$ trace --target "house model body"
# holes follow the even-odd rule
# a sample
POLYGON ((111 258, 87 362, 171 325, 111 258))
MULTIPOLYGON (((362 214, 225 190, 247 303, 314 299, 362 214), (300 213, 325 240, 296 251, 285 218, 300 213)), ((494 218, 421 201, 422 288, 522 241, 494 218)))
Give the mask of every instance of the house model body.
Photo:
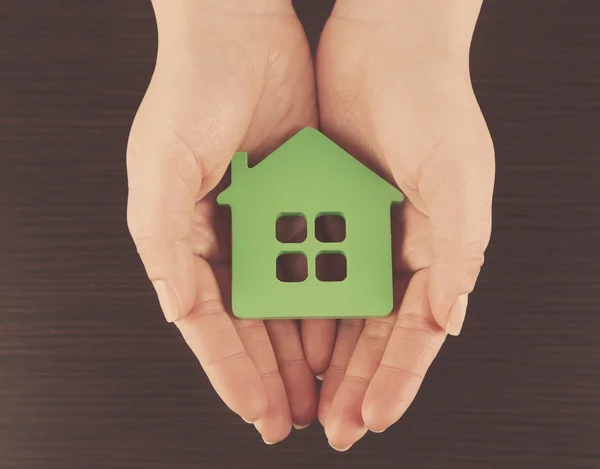
POLYGON ((232 226, 232 309, 235 316, 242 318, 276 319, 281 318, 322 318, 375 317, 388 315, 393 309, 393 288, 391 242, 391 204, 403 202, 402 193, 370 170, 317 130, 305 127, 256 166, 249 168, 246 153, 235 153, 231 165, 231 185, 218 196, 218 204, 231 206, 232 226), (294 256, 304 261, 306 272, 302 281, 283 281, 278 277, 277 262, 286 256, 294 256), (333 242, 317 239, 316 227, 321 217, 340 217, 345 233, 333 242), (305 234, 289 242, 277 238, 276 225, 286 216, 304 222, 305 234), (332 282, 319 279, 317 267, 330 257, 343 260, 337 265, 345 270, 343 277, 332 282))

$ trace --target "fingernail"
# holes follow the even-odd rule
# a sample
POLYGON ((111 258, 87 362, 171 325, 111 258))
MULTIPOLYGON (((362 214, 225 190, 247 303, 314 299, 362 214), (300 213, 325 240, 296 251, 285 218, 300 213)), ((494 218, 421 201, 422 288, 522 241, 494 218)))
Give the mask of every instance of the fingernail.
POLYGON ((293 428, 297 430, 302 430, 310 426, 311 423, 309 423, 305 425, 301 425, 293 424, 293 428))
POLYGON ((381 434, 379 433, 383 433, 387 430, 386 429, 380 430, 369 429, 372 433, 381 434))
POLYGON ((318 380, 323 381, 324 375, 324 373, 317 375, 316 377, 318 380))
POLYGON ((178 301, 174 291, 162 280, 155 280, 153 284, 158 297, 161 308, 168 322, 172 322, 178 319, 179 316, 178 311, 178 301))
POLYGON ((449 335, 456 336, 460 334, 465 319, 468 300, 468 294, 462 294, 455 300, 450 309, 447 320, 446 331, 449 335))
POLYGON ((263 442, 267 445, 273 445, 277 443, 278 442, 272 442, 268 441, 263 438, 263 442))
POLYGON ((345 448, 340 448, 335 446, 332 442, 328 440, 328 445, 329 443, 330 447, 336 451, 340 452, 344 452, 351 448, 352 445, 349 446, 345 448))
POLYGON ((243 418, 244 417, 239 417, 246 423, 249 424, 253 424, 254 422, 249 421, 243 418))

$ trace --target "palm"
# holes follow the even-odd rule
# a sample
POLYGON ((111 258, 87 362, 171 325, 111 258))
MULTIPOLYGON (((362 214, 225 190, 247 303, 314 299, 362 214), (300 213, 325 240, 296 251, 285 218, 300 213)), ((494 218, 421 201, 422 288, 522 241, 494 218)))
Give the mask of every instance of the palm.
MULTIPOLYGON (((432 221, 453 216, 454 205, 448 196, 447 213, 432 213, 424 201, 447 183, 445 175, 431 164, 444 154, 451 155, 466 148, 486 150, 488 133, 471 90, 467 72, 452 62, 430 61, 421 57, 409 65, 398 51, 402 46, 386 42, 388 35, 377 42, 377 25, 332 17, 325 29, 320 44, 317 67, 320 115, 322 129, 373 170, 400 187, 408 199, 401 208, 392 210, 393 256, 396 308, 388 318, 341 322, 330 366, 322 388, 319 415, 329 438, 338 448, 346 448, 362 437, 368 429, 382 431, 396 421, 411 403, 429 366, 438 352, 446 336, 432 312, 429 284, 435 272, 434 248, 439 229, 432 221)), ((477 181, 466 180, 468 184, 480 184, 482 203, 487 203, 488 175, 477 181)), ((455 230, 466 229, 459 223, 449 224, 455 230)), ((485 206, 478 213, 485 214, 485 206)))
POLYGON ((223 12, 216 6, 215 24, 196 24, 184 50, 159 49, 156 72, 132 128, 128 158, 130 186, 129 223, 136 242, 152 281, 169 275, 179 287, 178 301, 183 312, 176 323, 190 347, 199 359, 218 393, 228 405, 241 415, 253 420, 266 442, 277 442, 288 434, 292 423, 305 426, 315 417, 317 401, 313 373, 328 359, 333 339, 333 327, 316 328, 314 321, 304 324, 302 338, 294 321, 252 321, 233 318, 228 313, 231 274, 230 241, 231 237, 228 210, 216 205, 216 196, 227 182, 221 181, 234 152, 241 149, 249 154, 251 164, 256 163, 298 130, 307 125, 316 126, 317 118, 312 60, 302 28, 292 11, 262 17, 254 14, 223 12), (153 237, 155 230, 165 228, 173 244, 167 252, 153 237), (159 226, 149 231, 147 225, 158 217, 145 211, 161 209, 159 226), (146 187, 158 183, 163 184, 148 201, 146 187), (222 44, 206 49, 205 44, 214 43, 216 36, 222 44), (267 402, 266 412, 260 410, 264 396, 267 402), (192 202, 193 209, 189 215, 184 209, 192 202), (227 24, 220 29, 220 13, 227 24), (148 160, 150 154, 157 157, 153 165, 148 160), (307 360, 303 351, 302 340, 307 350, 307 360), (236 32, 224 35, 222 29, 236 32))

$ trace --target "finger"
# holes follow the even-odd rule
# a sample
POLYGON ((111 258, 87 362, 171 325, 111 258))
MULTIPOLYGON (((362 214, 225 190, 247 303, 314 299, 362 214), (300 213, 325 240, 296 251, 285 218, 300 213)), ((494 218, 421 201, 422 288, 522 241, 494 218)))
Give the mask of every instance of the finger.
POLYGON ((265 322, 285 388, 290 407, 293 425, 297 428, 303 428, 309 425, 316 417, 317 407, 317 394, 314 378, 304 356, 298 328, 295 322, 290 320, 272 320, 265 322))
MULTIPOLYGON (((318 375, 324 372, 329 362, 333 348, 336 324, 334 320, 313 319, 301 321, 301 334, 302 344, 307 363, 314 375, 318 375)), ((299 262, 298 258, 288 258, 280 267, 282 271, 281 274, 289 281, 301 281, 305 279, 308 273, 306 263, 299 262)), ((282 223, 278 224, 278 239, 289 239, 293 242, 303 242, 306 236, 306 222, 298 223, 296 220, 295 225, 291 223, 282 223)))
POLYGON ((339 386, 343 379, 349 362, 364 325, 364 320, 358 319, 347 319, 340 320, 333 352, 330 364, 325 374, 321 388, 319 399, 318 417, 322 425, 325 426, 331 404, 339 386))
MULTIPOLYGON (((361 412, 362 404, 370 382, 379 366, 397 318, 398 305, 396 305, 393 313, 386 317, 367 319, 349 363, 344 377, 333 399, 325 426, 325 432, 331 444, 337 448, 349 448, 365 434, 367 430, 362 418, 361 412)), ((401 298, 406 287, 406 279, 396 279, 395 284, 396 297, 401 298)))
POLYGON ((268 396, 268 407, 263 416, 254 423, 266 444, 273 444, 285 439, 291 430, 292 424, 290 409, 285 388, 264 322, 259 320, 240 319, 234 318, 233 321, 241 341, 257 369, 268 396))
MULTIPOLYGON (((240 340, 257 370, 267 395, 267 407, 260 419, 253 422, 266 444, 274 444, 282 440, 289 434, 291 427, 291 417, 289 401, 286 394, 285 384, 276 359, 274 349, 264 322, 257 320, 242 320, 234 317, 232 321, 240 340)), ((227 262, 213 263, 213 270, 225 300, 229 300, 231 296, 231 269, 227 262)), ((314 382, 308 371, 308 378, 314 386, 314 382)), ((230 308, 230 302, 226 301, 226 306, 230 308)), ((243 392, 243 387, 239 389, 243 392)))
POLYGON ((367 429, 363 421, 361 413, 362 402, 370 381, 376 370, 382 356, 393 325, 395 313, 385 318, 377 319, 367 319, 363 330, 357 343, 343 378, 334 396, 324 424, 325 433, 331 445, 339 449, 348 449, 366 433, 367 429))
POLYGON ((439 327, 432 315, 427 294, 428 273, 426 269, 414 274, 405 293, 392 333, 380 364, 372 379, 365 396, 362 407, 362 418, 367 427, 374 432, 382 432, 399 419, 412 402, 421 384, 425 374, 439 350, 445 338, 445 331, 439 327))
POLYGON ((463 123, 437 147, 420 171, 419 190, 431 223, 431 238, 433 253, 433 262, 430 270, 429 297, 433 315, 440 326, 453 335, 459 335, 466 314, 467 296, 473 289, 484 259, 484 253, 489 241, 491 230, 491 207, 494 179, 494 156, 492 142, 482 117, 478 112, 473 112, 474 117, 466 116, 463 123))
MULTIPOLYGON (((316 415, 317 399, 316 388, 313 376, 306 359, 296 321, 282 321, 276 320, 266 322, 267 327, 284 382, 290 404, 293 423, 298 427, 304 427, 311 423, 316 415)), ((281 241, 290 239, 296 242, 302 242, 306 236, 306 223, 304 219, 291 219, 281 218, 277 228, 277 236, 281 241)), ((288 258, 282 263, 277 265, 279 276, 289 281, 302 281, 307 277, 306 263, 299 262, 298 258, 288 258)))
MULTIPOLYGON (((308 319, 301 322, 302 340, 307 361, 315 376, 321 376, 327 368, 329 364, 333 350, 337 325, 335 320, 313 319, 308 319)), ((324 215, 317 218, 315 224, 315 235, 320 241, 331 242, 345 239, 345 222, 342 217, 324 215)), ((327 278, 340 278, 340 271, 346 267, 337 265, 328 258, 327 262, 316 267, 328 272, 320 272, 327 278)))
POLYGON ((231 318, 223 306, 222 298, 216 278, 207 262, 201 258, 195 258, 195 276, 198 280, 196 292, 196 301, 189 314, 175 322, 188 345, 200 362, 215 390, 228 407, 247 421, 255 422, 267 412, 268 396, 258 371, 239 337, 231 318))
POLYGON ((202 175, 198 166, 193 162, 193 158, 176 158, 166 141, 169 137, 165 135, 158 135, 158 141, 146 138, 147 129, 141 130, 141 126, 152 126, 141 116, 130 137, 127 157, 128 165, 129 192, 127 216, 129 228, 148 275, 156 290, 162 310, 169 321, 173 321, 187 313, 193 305, 197 283, 194 268, 194 257, 186 241, 190 228, 195 195, 200 189, 202 175))
POLYGON ((318 376, 325 372, 329 364, 333 350, 335 340, 336 328, 336 321, 324 319, 307 319, 301 321, 301 334, 303 347, 307 362, 313 374, 318 376))

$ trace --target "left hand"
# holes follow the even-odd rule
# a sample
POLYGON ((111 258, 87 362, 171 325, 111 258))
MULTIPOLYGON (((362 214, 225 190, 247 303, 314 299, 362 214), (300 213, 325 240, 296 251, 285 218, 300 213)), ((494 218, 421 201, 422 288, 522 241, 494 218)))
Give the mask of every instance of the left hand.
POLYGON ((228 210, 216 204, 216 196, 227 182, 220 182, 236 150, 247 151, 255 164, 301 128, 317 124, 313 63, 305 34, 289 0, 239 1, 153 0, 160 41, 154 75, 131 129, 127 155, 129 187, 128 224, 137 248, 167 319, 176 324, 222 400, 243 419, 254 424, 266 443, 275 443, 287 437, 293 425, 306 426, 317 416, 317 396, 314 375, 322 372, 329 359, 335 332, 335 321, 302 321, 302 336, 294 320, 262 321, 231 317, 229 305, 231 269, 231 225, 228 210))
MULTIPOLYGON (((473 289, 491 233, 491 206, 494 178, 494 157, 493 144, 470 83, 468 64, 469 37, 435 43, 435 38, 418 38, 430 34, 428 27, 416 23, 412 31, 410 21, 418 23, 418 17, 408 21, 393 17, 393 6, 381 17, 354 16, 339 0, 321 38, 317 68, 321 129, 365 164, 401 189, 408 199, 401 209, 392 211, 394 253, 395 295, 399 304, 388 318, 341 321, 333 354, 321 391, 319 416, 331 445, 338 450, 346 450, 369 430, 381 432, 398 420, 413 400, 430 365, 448 334, 459 335, 465 315, 468 295, 473 289)), ((460 34, 472 34, 465 26, 460 24, 460 34)), ((365 15, 373 15, 373 9, 367 9, 365 15)))

